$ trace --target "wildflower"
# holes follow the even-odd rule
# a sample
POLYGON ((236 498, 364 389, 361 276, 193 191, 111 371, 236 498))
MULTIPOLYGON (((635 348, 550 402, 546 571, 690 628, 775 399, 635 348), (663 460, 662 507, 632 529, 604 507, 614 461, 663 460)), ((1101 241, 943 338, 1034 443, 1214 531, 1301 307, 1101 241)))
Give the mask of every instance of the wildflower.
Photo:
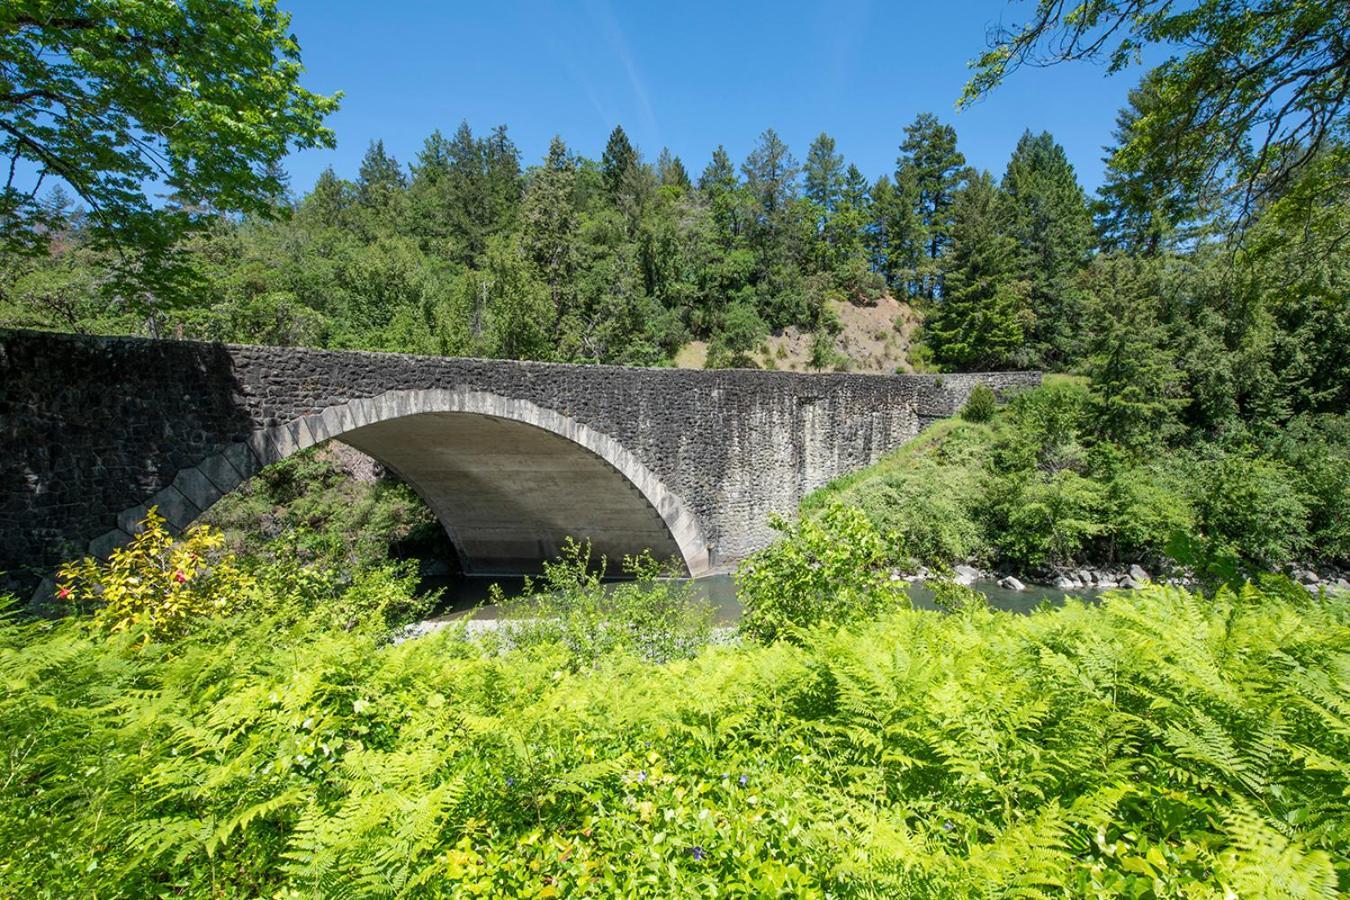
POLYGON ((69 598, 72 592, 71 588, 67 586, 61 586, 57 592, 57 597, 63 600, 69 598))
POLYGON ((739 786, 743 788, 747 786, 749 780, 747 775, 742 774, 738 780, 739 786))
POLYGON ((647 773, 643 770, 639 770, 637 777, 637 781, 640 783, 645 783, 647 779, 647 773))
POLYGON ((943 827, 944 831, 950 832, 954 830, 956 825, 951 821, 949 820, 944 822, 943 827))
POLYGON ((187 578, 186 574, 181 570, 176 570, 173 576, 174 580, 181 584, 186 582, 187 578))
POLYGON ((516 780, 512 777, 507 777, 505 780, 505 786, 509 788, 514 786, 516 780))
POLYGON ((705 859, 706 853, 704 849, 700 846, 695 846, 690 849, 691 857, 696 861, 701 861, 705 859))

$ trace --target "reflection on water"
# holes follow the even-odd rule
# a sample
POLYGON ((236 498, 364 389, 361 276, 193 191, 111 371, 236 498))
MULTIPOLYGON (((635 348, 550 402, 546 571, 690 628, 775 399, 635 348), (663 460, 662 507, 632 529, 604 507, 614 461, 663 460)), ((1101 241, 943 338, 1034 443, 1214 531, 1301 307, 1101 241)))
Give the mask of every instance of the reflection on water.
MULTIPOLYGON (((424 584, 424 588, 442 588, 444 592, 434 614, 436 618, 453 618, 474 611, 474 619, 497 619, 497 608, 487 604, 492 584, 499 585, 504 596, 511 597, 522 593, 525 578, 508 577, 461 577, 424 584)), ((1068 592, 1048 586, 1029 585, 1027 590, 1019 592, 1002 588, 995 581, 975 581, 972 586, 986 597, 993 608, 1018 613, 1029 613, 1044 601, 1059 605, 1069 594, 1090 599, 1101 593, 1092 589, 1068 592)), ((714 625, 734 625, 740 620, 741 608, 736 596, 734 580, 730 574, 717 574, 694 579, 695 596, 706 600, 714 607, 714 625)), ((909 586, 909 592, 915 608, 935 610, 932 590, 921 582, 909 586)))

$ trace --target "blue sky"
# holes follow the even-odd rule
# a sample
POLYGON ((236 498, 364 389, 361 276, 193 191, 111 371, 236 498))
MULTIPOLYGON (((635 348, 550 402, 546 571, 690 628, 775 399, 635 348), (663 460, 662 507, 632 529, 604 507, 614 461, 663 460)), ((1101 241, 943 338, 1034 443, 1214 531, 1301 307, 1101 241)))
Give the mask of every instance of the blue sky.
POLYGON ((1025 16, 1033 0, 941 0, 937 2, 748 2, 622 3, 617 0, 445 2, 342 0, 283 0, 302 48, 307 88, 321 92, 344 91, 343 107, 329 120, 338 137, 337 149, 293 154, 287 164, 295 190, 306 191, 325 166, 354 178, 361 155, 374 137, 405 164, 435 127, 449 133, 464 119, 479 133, 504 122, 530 165, 540 160, 555 132, 579 153, 598 158, 612 127, 619 122, 649 160, 667 145, 696 177, 719 142, 740 162, 764 128, 774 127, 801 160, 815 135, 826 130, 870 178, 892 171, 903 128, 920 112, 931 111, 955 126, 967 161, 1000 174, 1023 129, 1048 130, 1064 145, 1086 189, 1100 184, 1102 147, 1108 142, 1117 110, 1143 69, 1110 76, 1099 65, 1077 64, 1020 72, 987 100, 958 114, 954 104, 968 75, 967 63, 983 46, 988 25, 1025 16))

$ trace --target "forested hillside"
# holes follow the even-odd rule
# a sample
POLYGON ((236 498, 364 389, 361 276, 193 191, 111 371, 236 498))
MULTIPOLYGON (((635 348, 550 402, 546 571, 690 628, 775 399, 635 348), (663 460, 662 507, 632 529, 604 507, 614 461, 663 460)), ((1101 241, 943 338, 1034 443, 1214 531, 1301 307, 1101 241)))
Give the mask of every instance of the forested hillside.
POLYGON ((1106 181, 1097 199, 1088 199, 1051 134, 1023 134, 1002 174, 979 173, 966 165, 953 127, 926 113, 902 131, 895 171, 870 181, 821 133, 799 161, 771 128, 739 165, 718 147, 697 177, 666 151, 646 162, 617 126, 600 161, 579 157, 556 139, 546 158, 526 167, 505 126, 478 136, 464 123, 448 137, 436 130, 406 166, 373 142, 354 181, 328 171, 307 192, 275 196, 270 215, 226 216, 199 209, 208 224, 175 245, 171 286, 127 292, 115 261, 124 251, 88 239, 90 216, 58 188, 44 201, 49 253, 5 255, 0 280, 0 325, 350 348, 649 365, 668 364, 691 341, 706 345, 691 358, 709 366, 775 365, 766 337, 792 327, 798 364, 818 369, 847 368, 853 340, 836 344, 841 306, 870 307, 886 296, 902 313, 859 331, 877 357, 942 370, 1017 368, 1094 369, 1111 389, 1130 387, 1104 427, 1120 432, 1145 425, 1165 431, 1177 420, 1219 431, 1246 420, 1344 408, 1350 383, 1347 257, 1337 237, 1347 228, 1343 161, 1329 153, 1305 177, 1264 198, 1249 227, 1235 233, 1229 208, 1200 198, 1125 151, 1154 90, 1146 80, 1120 115, 1106 181), (911 306, 924 320, 914 335, 905 320, 911 306))

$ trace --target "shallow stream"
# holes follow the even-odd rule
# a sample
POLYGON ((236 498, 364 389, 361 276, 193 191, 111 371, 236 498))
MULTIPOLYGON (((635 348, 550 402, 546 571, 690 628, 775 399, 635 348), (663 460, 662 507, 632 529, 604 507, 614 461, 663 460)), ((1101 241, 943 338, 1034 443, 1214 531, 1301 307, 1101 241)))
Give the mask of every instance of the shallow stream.
MULTIPOLYGON (((497 617, 497 608, 487 603, 492 585, 497 583, 508 598, 522 592, 524 579, 519 577, 459 577, 425 583, 425 588, 442 588, 444 593, 433 615, 434 619, 455 618, 474 610, 474 619, 492 620, 497 617)), ((1066 591, 1043 585, 1029 585, 1023 592, 1008 590, 989 580, 977 580, 971 586, 985 596, 993 608, 1020 613, 1029 613, 1043 601, 1059 604, 1070 594, 1088 598, 1096 596, 1101 592, 1091 589, 1066 591)), ((716 574, 693 579, 696 595, 708 601, 714 608, 714 622, 718 625, 734 625, 740 620, 741 606, 737 598, 733 577, 729 574, 716 574)), ((916 609, 935 609, 932 590, 921 581, 909 586, 909 592, 916 609)))

